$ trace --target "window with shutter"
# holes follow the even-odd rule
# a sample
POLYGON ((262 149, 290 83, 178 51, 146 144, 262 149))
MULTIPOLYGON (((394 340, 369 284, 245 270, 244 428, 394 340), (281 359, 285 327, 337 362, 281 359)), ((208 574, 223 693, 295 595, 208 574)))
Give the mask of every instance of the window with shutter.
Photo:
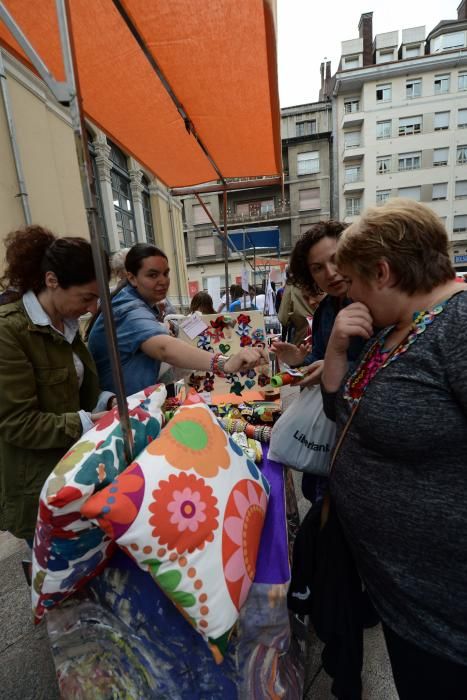
POLYGON ((455 183, 455 197, 456 199, 460 199, 467 198, 467 180, 460 180, 455 183))
POLYGON ((399 118, 399 136, 413 135, 421 133, 422 129, 422 115, 412 116, 414 117, 399 118))
POLYGON ((312 151, 308 152, 300 153, 297 156, 297 175, 304 175, 318 173, 320 169, 319 151, 312 151))
POLYGON ((411 187, 399 188, 398 193, 400 197, 411 199, 415 201, 420 201, 421 189, 420 185, 415 187, 411 187))
POLYGON ((448 183, 437 183, 432 186, 432 201, 441 200, 447 200, 447 191, 448 183))
POLYGON ((301 210, 320 209, 320 187, 316 188, 311 188, 299 190, 299 209, 301 210))
POLYGON ((467 215, 455 215, 454 217, 454 221, 453 232, 463 232, 467 231, 467 215))
POLYGON ((344 140, 345 148, 349 148, 358 147, 361 145, 361 131, 349 131, 344 133, 344 140))
POLYGON ((443 112, 436 112, 434 116, 434 130, 445 130, 449 128, 450 113, 448 110, 443 112))
POLYGON ((196 255, 198 257, 215 256, 215 242, 213 236, 206 236, 195 239, 196 255))
MULTIPOLYGON (((210 223, 210 220, 208 216, 201 205, 193 205, 193 215, 194 225, 198 225, 203 224, 210 223)), ((206 207, 211 213, 211 205, 207 203, 206 207)))
POLYGON ((458 114, 457 127, 460 128, 467 128, 467 109, 463 108, 458 110, 458 114))
POLYGON ((449 148, 437 148, 439 149, 434 149, 433 154, 433 167, 442 166, 446 166, 448 163, 449 148))

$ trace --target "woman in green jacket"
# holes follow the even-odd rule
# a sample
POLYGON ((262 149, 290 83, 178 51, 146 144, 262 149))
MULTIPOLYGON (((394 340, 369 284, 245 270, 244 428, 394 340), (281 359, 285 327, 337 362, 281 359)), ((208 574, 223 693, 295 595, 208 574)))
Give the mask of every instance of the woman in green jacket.
POLYGON ((93 411, 102 411, 108 407, 113 395, 108 393, 99 397, 98 380, 94 363, 79 335, 78 318, 85 313, 97 311, 98 292, 90 243, 82 238, 57 238, 50 232, 38 226, 31 227, 10 233, 5 240, 7 269, 0 285, 16 294, 17 299, 0 307, 0 529, 9 531, 17 537, 31 540, 35 529, 39 495, 43 484, 56 463, 81 435, 93 426, 93 411))

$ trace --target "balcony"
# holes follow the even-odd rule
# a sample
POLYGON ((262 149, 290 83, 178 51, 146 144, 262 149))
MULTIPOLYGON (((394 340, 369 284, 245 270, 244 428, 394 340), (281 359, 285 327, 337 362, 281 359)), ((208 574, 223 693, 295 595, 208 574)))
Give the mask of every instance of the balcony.
POLYGON ((363 141, 359 141, 358 143, 344 144, 344 147, 342 151, 342 157, 344 161, 351 160, 360 159, 364 157, 365 150, 363 145, 363 141))
MULTIPOLYGON (((260 202, 256 203, 248 203, 248 211, 237 211, 235 206, 230 205, 227 209, 227 224, 238 224, 258 222, 265 222, 280 219, 285 219, 290 218, 290 201, 279 198, 275 198, 266 206, 260 202)), ((239 201, 237 204, 241 204, 239 201)))
POLYGON ((344 113, 341 126, 344 128, 346 127, 359 126, 363 123, 364 117, 364 113, 362 109, 361 104, 359 100, 352 100, 352 101, 344 103, 344 113))

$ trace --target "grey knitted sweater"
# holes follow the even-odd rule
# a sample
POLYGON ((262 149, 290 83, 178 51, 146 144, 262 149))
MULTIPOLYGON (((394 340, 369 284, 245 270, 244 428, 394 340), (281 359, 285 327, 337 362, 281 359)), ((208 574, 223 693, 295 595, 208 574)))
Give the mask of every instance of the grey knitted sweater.
MULTIPOLYGON (((337 457, 331 480, 331 490, 343 528, 371 597, 383 621, 403 638, 433 653, 467 665, 467 292, 461 292, 450 299, 443 310, 407 350, 379 372, 367 388, 337 457)), ((351 412, 341 390, 336 394, 324 394, 325 410, 329 417, 337 416, 338 436, 351 412)))

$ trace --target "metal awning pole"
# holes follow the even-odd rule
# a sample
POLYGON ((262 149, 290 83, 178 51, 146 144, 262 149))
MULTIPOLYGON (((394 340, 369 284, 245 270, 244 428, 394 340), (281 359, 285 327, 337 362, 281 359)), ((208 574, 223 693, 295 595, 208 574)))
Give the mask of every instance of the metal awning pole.
POLYGON ((223 222, 224 234, 223 241, 224 263, 225 284, 226 292, 226 308, 228 309, 230 305, 229 281, 228 262, 228 243, 227 220, 227 191, 224 190, 223 195, 223 222))
POLYGON ((108 351, 116 393, 125 451, 126 462, 131 462, 134 456, 134 448, 119 353, 111 304, 107 272, 99 234, 99 221, 90 182, 91 165, 89 158, 78 73, 76 69, 76 55, 74 50, 73 33, 70 16, 69 0, 56 0, 56 6, 62 50, 67 81, 70 87, 69 104, 77 154, 92 249, 107 342, 108 351))

